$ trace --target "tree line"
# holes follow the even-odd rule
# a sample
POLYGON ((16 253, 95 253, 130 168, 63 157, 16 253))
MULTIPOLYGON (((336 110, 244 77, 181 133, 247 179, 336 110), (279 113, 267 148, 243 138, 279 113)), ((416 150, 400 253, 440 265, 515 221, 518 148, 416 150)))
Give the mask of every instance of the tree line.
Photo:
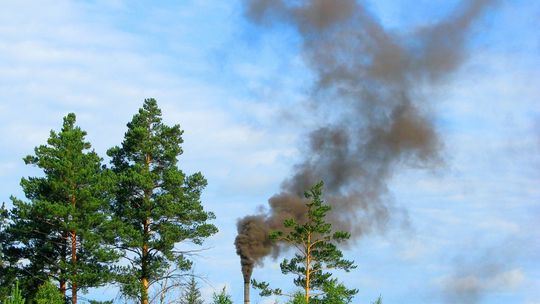
MULTIPOLYGON (((216 216, 203 208, 201 195, 208 182, 200 172, 190 175, 185 174, 178 166, 178 158, 182 155, 183 132, 179 125, 169 126, 163 123, 161 111, 155 99, 146 99, 143 105, 128 124, 122 143, 107 150, 108 165, 92 148, 86 137, 87 133, 76 125, 76 116, 72 113, 65 116, 60 131, 51 131, 46 143, 35 148, 34 153, 25 157, 24 162, 40 169, 44 173, 39 176, 23 178, 20 183, 26 199, 11 197, 13 207, 8 210, 4 204, 0 210, 0 299, 13 304, 30 303, 78 303, 80 293, 108 284, 117 284, 124 298, 143 304, 164 303, 168 283, 187 278, 193 265, 188 253, 178 249, 178 243, 188 242, 198 245, 219 230, 211 222, 216 216), (160 286, 161 293, 149 295, 154 286, 160 286)), ((307 220, 304 224, 286 220, 287 231, 273 231, 270 237, 274 241, 294 244, 299 250, 291 260, 284 260, 281 266, 283 274, 296 274, 294 283, 304 291, 291 294, 289 303, 350 303, 357 290, 347 288, 332 277, 326 270, 341 269, 348 271, 355 267, 351 261, 344 260, 336 245, 351 236, 346 232, 333 232, 324 217, 331 208, 322 201, 322 181, 306 192, 307 220)), ((177 303, 204 303, 195 280, 192 275, 177 303)), ((267 283, 253 280, 254 287, 261 289, 261 295, 287 295, 279 289, 271 289, 267 283)), ((225 291, 214 294, 214 303, 233 303, 225 291)))
POLYGON ((9 212, 4 207, 2 211, 2 238, 1 293, 5 295, 16 278, 26 298, 33 299, 40 285, 51 280, 58 282, 58 288, 64 299, 70 289, 69 302, 77 304, 79 292, 111 282, 118 284, 123 295, 137 299, 143 304, 149 304, 149 288, 166 275, 172 277, 191 268, 192 262, 174 245, 187 240, 197 244, 218 231, 210 221, 216 217, 202 207, 201 194, 207 182, 201 173, 187 175, 177 167, 178 158, 182 153, 183 132, 179 125, 167 126, 162 121, 162 113, 154 99, 146 99, 143 106, 127 125, 127 130, 121 144, 108 150, 110 164, 105 165, 86 139, 86 132, 76 125, 76 116, 72 113, 65 116, 60 132, 51 131, 46 144, 36 147, 33 154, 23 158, 26 164, 35 166, 43 171, 43 176, 21 179, 21 187, 28 201, 11 196, 13 207, 9 212), (177 273, 168 271, 172 268, 177 269, 177 273))

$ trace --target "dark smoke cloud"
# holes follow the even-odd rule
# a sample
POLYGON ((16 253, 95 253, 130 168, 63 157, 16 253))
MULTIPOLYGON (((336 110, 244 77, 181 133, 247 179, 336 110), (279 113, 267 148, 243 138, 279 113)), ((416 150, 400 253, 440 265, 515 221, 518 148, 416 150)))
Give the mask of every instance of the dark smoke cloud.
POLYGON ((293 168, 292 175, 283 182, 281 192, 269 199, 269 212, 241 219, 238 224, 237 252, 241 256, 244 274, 251 273, 253 266, 267 256, 276 253, 279 248, 269 243, 267 231, 282 228, 283 219, 291 217, 301 221, 304 216, 303 192, 319 180, 325 181, 326 201, 332 205, 331 220, 335 228, 350 231, 356 239, 373 230, 384 229, 395 209, 387 198, 387 181, 399 165, 429 166, 440 162, 439 150, 441 145, 421 91, 438 84, 459 67, 464 57, 467 34, 473 22, 493 1, 482 0, 466 1, 448 17, 437 23, 400 34, 388 31, 356 0, 245 0, 246 16, 258 25, 289 24, 301 35, 304 59, 317 77, 312 96, 317 110, 337 118, 327 121, 309 134, 307 147, 303 152, 303 160, 293 168))

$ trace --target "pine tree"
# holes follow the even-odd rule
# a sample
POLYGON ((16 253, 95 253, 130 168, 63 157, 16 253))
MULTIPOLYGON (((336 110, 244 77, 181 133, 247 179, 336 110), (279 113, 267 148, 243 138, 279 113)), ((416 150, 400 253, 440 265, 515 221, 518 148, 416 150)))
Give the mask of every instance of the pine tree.
POLYGON ((233 304, 231 297, 226 291, 226 289, 224 286, 223 289, 219 292, 221 293, 214 293, 213 296, 213 304, 233 304))
POLYGON ((129 265, 117 268, 117 279, 125 295, 139 298, 141 304, 148 304, 148 292, 150 285, 160 280, 166 271, 173 265, 182 271, 190 270, 192 262, 181 252, 174 248, 176 244, 187 240, 200 246, 204 239, 217 232, 217 228, 207 222, 215 217, 213 213, 204 211, 200 199, 201 194, 207 182, 201 173, 186 176, 177 166, 178 158, 182 153, 182 131, 178 124, 170 127, 162 123, 161 112, 154 99, 146 99, 143 106, 128 124, 128 129, 121 145, 110 149, 107 154, 112 158, 112 170, 116 174, 117 184, 116 198, 112 204, 116 220, 117 246, 123 250, 129 265))
POLYGON ((65 298, 68 283, 71 288, 71 304, 77 304, 77 294, 80 289, 97 286, 108 280, 107 263, 115 258, 115 253, 103 244, 100 230, 107 221, 108 217, 107 209, 108 201, 106 194, 110 180, 102 169, 100 157, 92 150, 89 142, 85 141, 86 132, 75 125, 76 118, 71 112, 64 119, 62 128, 60 132, 51 131, 47 144, 35 148, 35 155, 30 155, 23 159, 26 164, 33 165, 43 170, 44 176, 38 177, 22 178, 21 185, 29 203, 12 197, 14 207, 11 213, 12 225, 7 229, 23 248, 20 257, 28 260, 21 271, 26 278, 25 285, 28 293, 33 294, 40 285, 51 277, 59 282, 59 288, 65 298))
POLYGON ((187 285, 182 293, 180 301, 180 304, 203 304, 204 302, 201 297, 201 294, 200 289, 196 281, 194 276, 191 276, 191 277, 187 285))
POLYGON ((20 289, 19 288, 19 284, 17 280, 11 292, 11 295, 2 303, 7 304, 25 304, 26 301, 22 295, 22 293, 20 289))
MULTIPOLYGON (((336 280, 331 279, 331 273, 327 270, 338 269, 349 271, 355 268, 353 262, 344 259, 341 251, 335 245, 350 238, 350 233, 342 231, 332 232, 331 224, 325 221, 326 214, 330 211, 331 207, 323 203, 322 196, 323 183, 321 181, 305 193, 307 212, 307 219, 305 223, 299 223, 293 219, 286 219, 283 224, 287 231, 272 231, 270 236, 272 240, 286 243, 296 248, 295 255, 291 260, 284 259, 280 266, 282 274, 295 274, 294 284, 304 290, 303 294, 305 303, 350 303, 353 296, 358 292, 354 289, 347 289, 343 284, 339 284, 336 280), (321 291, 316 297, 311 294, 313 290, 321 291)), ((265 296, 273 294, 282 295, 282 291, 278 289, 271 289, 268 283, 253 281, 253 286, 262 290, 261 295, 265 296)))
POLYGON ((57 287, 50 281, 46 281, 45 283, 40 286, 33 300, 33 304, 64 304, 65 302, 62 295, 57 287))

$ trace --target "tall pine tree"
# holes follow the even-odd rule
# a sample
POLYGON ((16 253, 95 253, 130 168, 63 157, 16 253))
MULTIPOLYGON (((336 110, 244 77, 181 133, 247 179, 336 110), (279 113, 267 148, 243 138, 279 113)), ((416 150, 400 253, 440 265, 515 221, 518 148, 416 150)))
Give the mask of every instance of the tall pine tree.
POLYGON ((116 220, 117 245, 123 250, 125 259, 130 263, 126 266, 118 267, 117 279, 125 295, 138 298, 142 304, 148 304, 148 292, 151 285, 160 280, 171 266, 187 271, 191 268, 191 261, 174 246, 184 240, 201 245, 204 239, 217 232, 217 228, 207 222, 215 217, 213 213, 204 211, 201 201, 201 193, 207 183, 202 174, 198 173, 187 176, 177 167, 178 157, 182 154, 183 132, 178 124, 170 127, 162 123, 162 113, 154 99, 146 99, 143 106, 128 124, 128 129, 121 145, 110 149, 107 154, 112 158, 112 170, 116 173, 117 185, 116 198, 112 205, 116 220))
POLYGON ((22 178, 21 185, 29 203, 12 197, 14 207, 11 213, 12 224, 8 229, 13 238, 20 244, 13 246, 23 248, 20 257, 29 261, 20 269, 30 293, 50 277, 59 282, 59 288, 65 298, 67 286, 71 288, 71 304, 77 304, 78 290, 101 285, 108 279, 107 263, 116 258, 113 250, 103 244, 102 234, 100 230, 109 218, 107 190, 112 181, 101 167, 101 158, 92 150, 89 142, 85 141, 86 132, 75 125, 76 116, 70 112, 64 119, 62 128, 60 132, 51 131, 47 144, 35 148, 35 155, 30 155, 24 158, 25 163, 42 169, 44 174, 40 177, 22 178))
MULTIPOLYGON (((342 231, 333 231, 330 223, 326 222, 326 214, 331 210, 330 206, 324 203, 322 196, 323 182, 319 182, 305 193, 307 212, 307 220, 301 224, 292 218, 284 220, 285 231, 276 230, 271 232, 270 236, 272 240, 286 243, 296 249, 293 259, 284 259, 280 266, 282 274, 292 274, 297 275, 293 282, 297 286, 303 288, 303 303, 350 303, 353 297, 358 291, 354 289, 348 289, 342 284, 331 278, 331 270, 341 269, 347 272, 357 267, 351 261, 343 259, 342 252, 335 245, 350 238, 350 233, 342 231), (313 295, 314 290, 319 292, 313 295)), ((260 294, 266 296, 273 294, 282 295, 282 291, 278 289, 271 289, 268 283, 252 280, 254 287, 262 290, 260 294)), ((293 303, 298 303, 299 299, 296 293, 293 303)))

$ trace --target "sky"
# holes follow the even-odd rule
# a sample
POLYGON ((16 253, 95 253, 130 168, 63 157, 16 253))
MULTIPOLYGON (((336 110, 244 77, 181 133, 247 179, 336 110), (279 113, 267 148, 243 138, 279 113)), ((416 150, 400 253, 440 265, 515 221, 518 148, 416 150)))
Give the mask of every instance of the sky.
MULTIPOLYGON (((21 159, 46 141, 50 130, 58 130, 66 113, 76 112, 78 124, 89 133, 87 138, 103 158, 107 149, 121 143, 128 122, 147 97, 155 98, 162 109, 165 123, 180 124, 184 132, 184 151, 178 166, 187 173, 202 172, 209 181, 202 198, 205 208, 217 214, 214 223, 220 231, 204 243, 205 250, 195 257, 195 272, 205 279, 200 282, 205 298, 226 286, 236 304, 242 302, 242 276, 234 245, 237 219, 267 210, 268 202, 305 156, 308 133, 336 113, 314 109, 313 99, 326 97, 313 95, 318 73, 308 59, 300 32, 288 23, 258 24, 246 16, 243 1, 46 1, 5 1, 0 14, 0 200, 10 206, 9 196, 24 197, 19 184, 21 177, 40 175, 39 170, 25 165, 21 159)), ((537 222, 540 216, 540 46, 540 2, 532 0, 501 1, 478 18, 467 35, 463 62, 438 85, 418 88, 428 102, 421 103, 421 110, 428 113, 440 142, 438 163, 429 165, 398 163, 384 182, 387 191, 383 198, 397 211, 382 228, 367 232, 344 249, 344 255, 359 266, 350 273, 335 273, 336 277, 359 292, 353 303, 370 303, 381 294, 385 303, 540 303, 540 230, 537 222)), ((388 32, 405 34, 440 21, 459 5, 459 1, 426 1, 383 0, 362 2, 369 14, 388 32)), ((266 258, 254 271, 253 277, 290 291, 293 277, 281 275, 278 261, 289 253, 285 252, 279 259, 266 258)), ((89 291, 83 298, 122 301, 114 286, 89 291)), ((252 303, 273 303, 272 299, 259 298, 253 290, 252 303)))

